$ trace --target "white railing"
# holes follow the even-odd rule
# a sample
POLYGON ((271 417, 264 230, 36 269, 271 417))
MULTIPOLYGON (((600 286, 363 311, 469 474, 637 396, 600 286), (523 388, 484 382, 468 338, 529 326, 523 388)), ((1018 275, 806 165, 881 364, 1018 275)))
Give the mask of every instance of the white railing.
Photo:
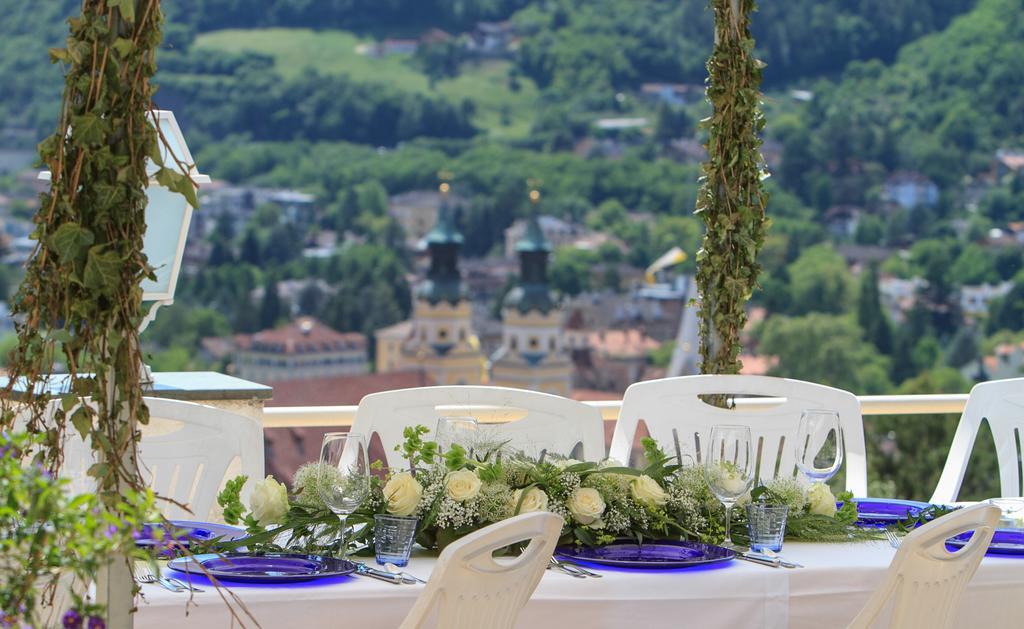
MULTIPOLYGON (((968 394, 932 394, 928 395, 897 395, 859 396, 863 415, 893 415, 958 414, 962 412, 968 398, 968 394)), ((351 426, 357 406, 309 406, 305 407, 268 407, 263 410, 263 424, 265 428, 298 427, 340 427, 351 426)), ((583 402, 600 409, 605 421, 613 421, 617 418, 622 401, 607 401, 583 402)), ((479 407, 470 411, 480 422, 497 422, 497 414, 489 412, 487 408, 479 407)), ((779 403, 771 398, 752 399, 740 399, 736 401, 737 406, 779 403)))

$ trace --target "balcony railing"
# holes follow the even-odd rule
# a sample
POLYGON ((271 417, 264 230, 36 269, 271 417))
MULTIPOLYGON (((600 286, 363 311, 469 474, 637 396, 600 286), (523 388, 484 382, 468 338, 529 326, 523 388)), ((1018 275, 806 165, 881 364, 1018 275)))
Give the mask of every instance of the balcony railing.
MULTIPOLYGON (((959 414, 964 410, 968 394, 930 394, 926 395, 897 395, 859 396, 863 416, 886 415, 959 414)), ((304 427, 341 427, 352 426, 357 406, 309 406, 305 407, 268 407, 263 410, 263 424, 265 428, 304 427)), ((494 409, 486 407, 468 407, 458 406, 459 414, 471 414, 484 423, 493 423, 507 420, 507 413, 500 414, 494 409)), ((596 401, 583 403, 599 408, 605 421, 616 421, 621 407, 621 401, 596 401)), ((736 407, 778 404, 780 400, 773 398, 736 399, 736 407)))

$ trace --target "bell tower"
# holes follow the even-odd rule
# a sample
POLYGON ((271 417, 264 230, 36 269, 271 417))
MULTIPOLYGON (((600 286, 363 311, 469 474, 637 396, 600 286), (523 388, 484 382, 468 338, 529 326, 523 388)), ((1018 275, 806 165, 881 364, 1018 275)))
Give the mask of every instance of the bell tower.
POLYGON ((571 393, 572 366, 565 343, 563 331, 563 314, 552 294, 548 280, 547 269, 551 248, 541 228, 539 214, 540 192, 535 189, 530 192, 531 208, 523 237, 515 244, 520 263, 519 282, 506 296, 502 305, 503 330, 501 346, 491 358, 491 384, 521 388, 567 396, 571 393))
POLYGON ((481 384, 483 377, 483 359, 478 340, 471 327, 471 307, 458 266, 458 255, 464 239, 455 224, 454 212, 449 203, 450 184, 445 180, 440 184, 441 202, 436 225, 425 237, 430 259, 427 275, 415 288, 411 334, 402 347, 403 363, 421 366, 439 385, 462 384, 481 384))

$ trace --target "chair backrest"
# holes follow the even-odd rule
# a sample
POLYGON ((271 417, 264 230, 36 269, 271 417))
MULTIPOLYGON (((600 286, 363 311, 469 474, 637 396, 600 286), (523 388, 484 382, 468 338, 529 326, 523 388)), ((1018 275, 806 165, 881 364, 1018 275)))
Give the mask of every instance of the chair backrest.
POLYGON ((988 547, 1000 516, 1000 510, 992 505, 979 504, 946 515, 913 531, 904 538, 882 582, 847 629, 866 629, 873 626, 890 599, 894 599, 889 626, 901 629, 940 629, 953 627, 961 595, 977 569, 988 547), (971 530, 975 531, 967 544, 956 552, 949 552, 944 544, 948 538, 971 530))
POLYGON ((436 626, 446 629, 512 629, 520 611, 529 599, 547 567, 563 525, 562 517, 546 512, 535 512, 512 517, 470 534, 452 543, 443 550, 426 587, 401 625, 399 629, 418 629, 427 625, 436 606, 436 626), (494 551, 528 540, 529 544, 519 557, 495 562, 494 551))
POLYGON ((1001 496, 1024 496, 1021 477, 1024 472, 1024 386, 1024 377, 980 383, 973 387, 956 431, 941 476, 930 501, 941 504, 956 502, 982 420, 988 421, 995 443, 1000 474, 1001 496))
MULTIPOLYGON (((144 480, 159 495, 189 506, 191 513, 175 504, 158 501, 161 512, 169 519, 205 520, 219 517, 219 513, 210 513, 216 505, 216 498, 224 483, 236 474, 245 474, 254 482, 262 480, 264 472, 264 449, 262 427, 255 419, 213 407, 190 402, 148 397, 144 399, 150 413, 150 424, 143 428, 140 446, 140 467, 144 480)), ((84 473, 94 460, 94 452, 75 432, 67 436, 65 444, 64 474, 72 478, 72 491, 89 490, 84 473)), ((252 483, 247 483, 241 497, 246 501, 252 483)))
POLYGON ((838 412, 845 445, 846 488, 859 497, 867 494, 867 475, 863 425, 859 401, 849 392, 822 385, 796 380, 762 376, 726 375, 696 375, 662 379, 635 383, 627 389, 613 436, 609 456, 628 464, 640 421, 644 422, 651 437, 686 464, 687 456, 699 465, 713 426, 717 424, 749 424, 757 461, 758 477, 763 481, 795 472, 795 439, 801 413, 810 409, 824 409, 838 412), (745 404, 737 408, 721 408, 703 402, 700 397, 714 394, 772 397, 771 404, 745 404))
POLYGON ((510 447, 536 457, 543 452, 568 456, 581 449, 579 457, 594 461, 602 460, 605 454, 603 421, 599 409, 560 396, 512 388, 480 386, 436 386, 387 391, 368 395, 361 400, 351 430, 370 442, 375 434, 379 437, 389 464, 408 464, 394 448, 403 442, 403 429, 408 426, 423 425, 433 432, 440 416, 473 415, 474 410, 485 410, 498 421, 507 418, 507 423, 480 425, 490 441, 508 440, 510 447))

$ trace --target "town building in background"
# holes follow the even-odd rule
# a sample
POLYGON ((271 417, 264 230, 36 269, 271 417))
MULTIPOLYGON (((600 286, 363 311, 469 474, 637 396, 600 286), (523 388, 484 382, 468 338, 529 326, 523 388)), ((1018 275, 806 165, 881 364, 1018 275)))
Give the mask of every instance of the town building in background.
POLYGON ((368 351, 368 341, 365 335, 352 332, 340 333, 310 317, 299 317, 284 327, 235 337, 235 376, 260 383, 365 374, 369 372, 368 351))

